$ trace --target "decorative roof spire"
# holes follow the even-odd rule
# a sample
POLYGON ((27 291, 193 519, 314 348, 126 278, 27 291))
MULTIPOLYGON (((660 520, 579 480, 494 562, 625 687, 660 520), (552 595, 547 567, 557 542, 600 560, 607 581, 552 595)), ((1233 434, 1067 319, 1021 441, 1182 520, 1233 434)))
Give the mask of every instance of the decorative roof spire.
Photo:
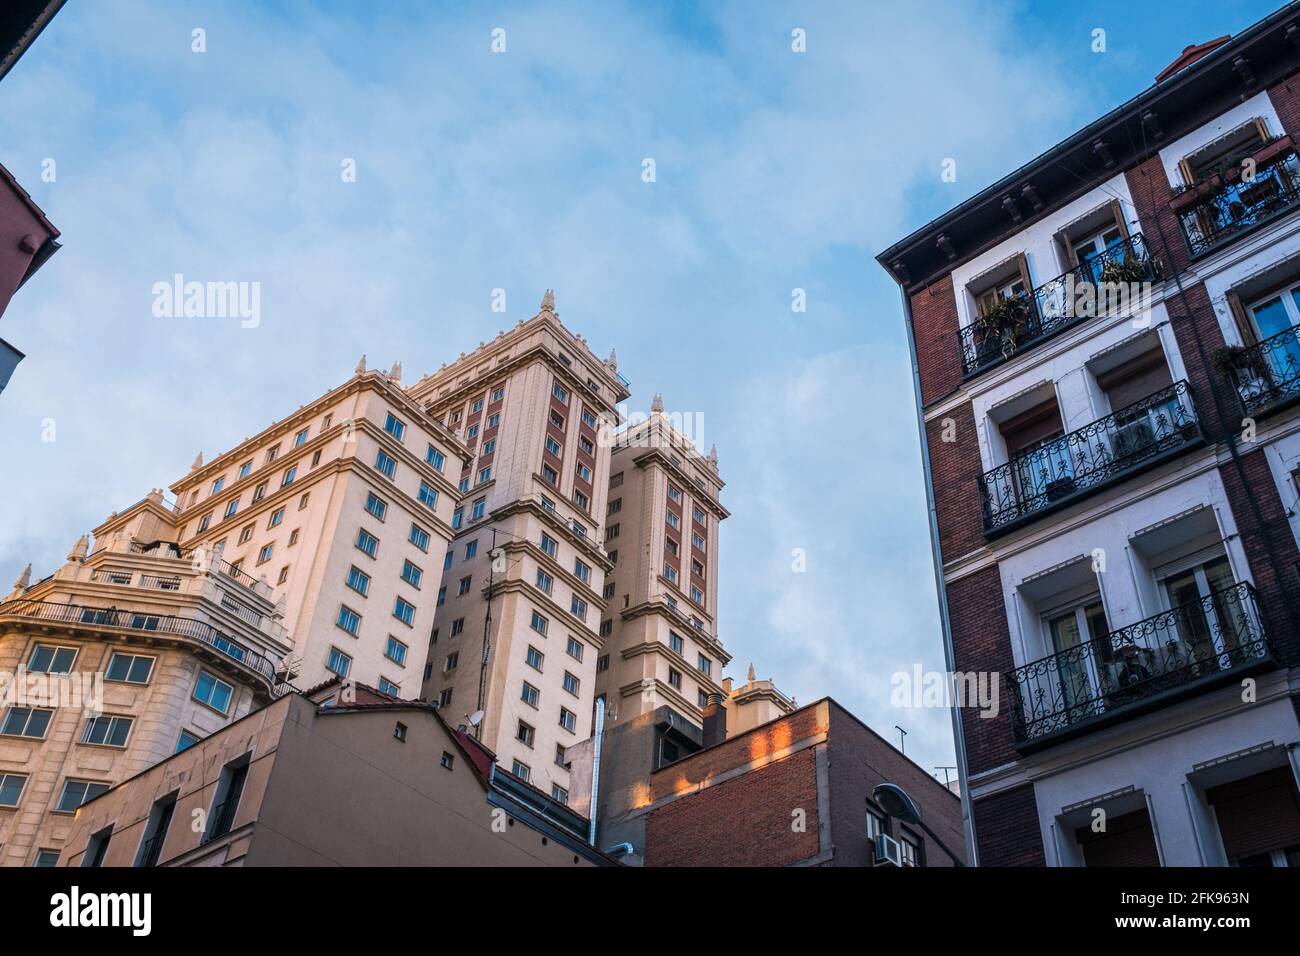
POLYGON ((389 380, 395 384, 400 384, 402 372, 401 362, 396 360, 388 374, 389 380))
POLYGON ((203 457, 201 452, 199 452, 191 465, 191 471, 200 469, 203 465, 203 457))
POLYGON ((27 588, 30 583, 32 569, 32 565, 28 563, 14 583, 15 590, 22 590, 27 588))
POLYGON ((752 661, 748 666, 747 674, 747 678, 748 682, 753 683, 756 679, 755 669, 752 661))
POLYGON ((366 354, 363 352, 353 374, 363 374, 366 370, 366 354))
POLYGON ((88 538, 84 533, 78 539, 66 557, 68 561, 75 561, 79 562, 84 559, 88 551, 88 538))
POLYGON ((662 414, 664 410, 664 406, 661 393, 655 393, 651 406, 651 412, 662 414))
POLYGON ((553 290, 547 288, 541 302, 541 311, 550 312, 554 315, 555 306, 553 290))
POLYGON ((718 459, 716 443, 712 445, 712 446, 708 456, 708 461, 716 468, 718 464, 718 459))
POLYGON ((615 349, 611 349, 610 355, 605 364, 613 370, 617 371, 617 358, 615 349))

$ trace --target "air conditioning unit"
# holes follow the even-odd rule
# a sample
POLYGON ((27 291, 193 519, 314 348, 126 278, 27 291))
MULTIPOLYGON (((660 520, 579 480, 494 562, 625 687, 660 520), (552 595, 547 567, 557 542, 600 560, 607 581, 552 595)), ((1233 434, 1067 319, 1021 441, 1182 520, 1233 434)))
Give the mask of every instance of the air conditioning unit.
POLYGON ((1140 419, 1119 428, 1116 433, 1114 445, 1114 457, 1118 459, 1130 456, 1147 448, 1156 443, 1156 437, 1150 422, 1145 419, 1140 419))
POLYGON ((901 847, 897 840, 886 834, 879 834, 875 840, 875 856, 874 861, 876 865, 902 867, 901 847))

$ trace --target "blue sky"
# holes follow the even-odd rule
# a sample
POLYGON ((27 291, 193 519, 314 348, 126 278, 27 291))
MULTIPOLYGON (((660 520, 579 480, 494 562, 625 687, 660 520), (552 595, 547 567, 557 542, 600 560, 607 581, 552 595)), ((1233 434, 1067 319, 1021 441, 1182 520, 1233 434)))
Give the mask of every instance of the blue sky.
POLYGON ((69 4, 0 86, 0 157, 63 232, 64 247, 12 301, 0 333, 29 355, 0 399, 0 588, 30 560, 41 575, 59 565, 74 539, 109 514, 183 475, 198 450, 211 457, 347 378, 362 351, 382 367, 401 359, 407 383, 535 312, 544 288, 554 288, 560 317, 603 355, 615 346, 640 411, 661 391, 668 410, 704 414, 704 446, 717 442, 731 517, 723 526, 719 629, 740 680, 749 661, 804 703, 829 693, 893 741, 905 726, 909 752, 925 767, 953 763, 948 713, 889 706, 894 672, 943 669, 906 345, 896 289, 872 259, 879 250, 1143 89, 1185 45, 1241 30, 1275 6, 1259 2, 939 3, 373 3, 114 2, 69 4), (179 272, 191 280, 260 282, 261 323, 153 317, 151 287, 179 272), (957 182, 939 181, 943 159, 957 160, 957 182), (791 52, 792 29, 806 30, 807 52, 791 52), (505 315, 490 311, 495 288, 507 290, 505 315), (506 52, 490 52, 492 29, 505 29, 506 52), (191 52, 193 28, 206 30, 206 53, 191 52), (806 290, 807 312, 791 311, 794 288, 806 290), (356 160, 356 183, 339 176, 346 158, 356 160), (655 159, 656 181, 642 182, 643 159, 655 159), (1106 30, 1106 52, 1090 50, 1096 28, 1106 30), (42 183, 42 161, 53 158, 57 180, 42 183), (806 571, 792 571, 792 551, 805 550, 806 571), (55 441, 41 441, 45 420, 55 421, 55 441))

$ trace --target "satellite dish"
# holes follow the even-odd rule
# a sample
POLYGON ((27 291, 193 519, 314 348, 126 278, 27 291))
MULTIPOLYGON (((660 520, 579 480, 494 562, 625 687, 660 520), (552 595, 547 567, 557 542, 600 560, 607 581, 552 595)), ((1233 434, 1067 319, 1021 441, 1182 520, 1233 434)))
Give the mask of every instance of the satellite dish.
POLYGON ((471 726, 476 727, 481 723, 485 715, 484 710, 478 710, 468 716, 468 721, 471 726))

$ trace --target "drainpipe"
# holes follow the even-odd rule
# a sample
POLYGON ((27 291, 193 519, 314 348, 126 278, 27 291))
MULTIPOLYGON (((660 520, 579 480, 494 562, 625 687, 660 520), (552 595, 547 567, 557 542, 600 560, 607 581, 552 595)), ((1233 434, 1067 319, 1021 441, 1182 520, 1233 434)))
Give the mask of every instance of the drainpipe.
POLYGON ((595 724, 593 734, 594 740, 591 796, 589 816, 589 845, 596 847, 597 817, 601 760, 601 749, 605 716, 605 701, 603 696, 596 699, 595 724))
MULTIPOLYGON (((955 660, 949 611, 943 577, 943 567, 937 520, 937 511, 925 424, 920 375, 910 300, 904 286, 899 282, 912 369, 913 385, 924 476, 932 554, 946 665, 949 674, 956 673, 955 660)), ((967 761, 959 707, 953 706, 951 710, 956 757, 960 773, 962 817, 969 866, 979 866, 974 826, 967 761)), ((1000 681, 1003 675, 999 674, 995 677, 1000 681)))

